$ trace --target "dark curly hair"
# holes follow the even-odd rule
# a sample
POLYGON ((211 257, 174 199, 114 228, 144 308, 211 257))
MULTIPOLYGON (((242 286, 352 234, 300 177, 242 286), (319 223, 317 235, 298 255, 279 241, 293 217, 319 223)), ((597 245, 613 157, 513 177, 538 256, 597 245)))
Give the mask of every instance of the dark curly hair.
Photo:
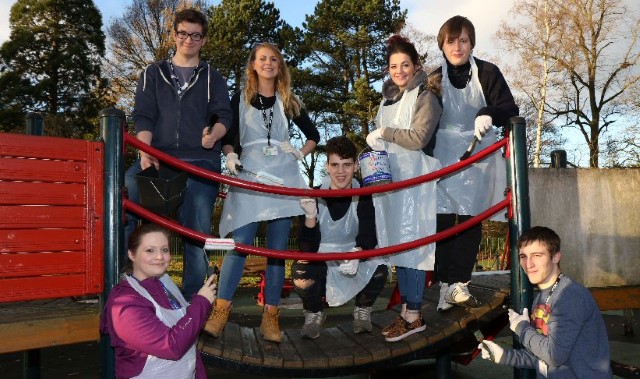
POLYGON ((357 159, 357 148, 353 141, 345 136, 337 136, 328 140, 326 144, 326 154, 327 158, 332 154, 336 154, 342 159, 347 159, 352 158, 356 163, 357 159))

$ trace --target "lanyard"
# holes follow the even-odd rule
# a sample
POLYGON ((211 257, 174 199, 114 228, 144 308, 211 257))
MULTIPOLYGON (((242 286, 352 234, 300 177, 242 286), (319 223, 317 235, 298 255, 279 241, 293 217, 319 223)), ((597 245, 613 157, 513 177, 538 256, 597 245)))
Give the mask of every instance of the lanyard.
POLYGON ((193 80, 196 75, 197 70, 198 66, 195 67, 191 76, 189 80, 187 81, 182 85, 180 85, 180 81, 178 77, 175 73, 174 67, 172 63, 171 59, 169 59, 169 63, 171 71, 171 78, 174 79, 175 83, 176 90, 179 96, 184 91, 193 80))
POLYGON ((271 131, 273 119, 273 106, 269 108, 270 112, 269 117, 267 117, 266 112, 262 98, 261 94, 257 94, 261 107, 263 121, 268 132, 267 134, 267 138, 268 146, 271 146, 270 141, 271 135, 271 131))
POLYGON ((174 309, 179 309, 182 307, 181 306, 176 298, 169 292, 164 284, 165 283, 160 282, 162 286, 164 291, 167 296, 173 310, 174 309))
POLYGON ((561 272, 558 277, 552 287, 545 301, 545 305, 548 305, 551 297, 554 291, 558 285, 563 275, 561 272))

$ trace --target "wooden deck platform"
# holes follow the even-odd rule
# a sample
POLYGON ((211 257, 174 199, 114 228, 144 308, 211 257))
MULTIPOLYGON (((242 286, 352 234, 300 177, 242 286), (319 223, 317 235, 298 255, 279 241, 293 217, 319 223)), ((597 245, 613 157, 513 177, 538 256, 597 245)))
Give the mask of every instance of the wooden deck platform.
POLYGON ((92 303, 77 301, 72 298, 59 298, 61 299, 38 300, 7 303, 0 303, 0 354, 50 347, 54 346, 99 340, 99 306, 97 302, 92 303))
POLYGON ((340 376, 395 366, 401 363, 423 358, 435 357, 444 353, 458 354, 471 352, 477 345, 473 332, 480 329, 486 336, 508 324, 505 305, 508 298, 510 283, 509 274, 474 276, 469 288, 471 293, 481 302, 479 307, 471 309, 456 307, 442 313, 435 312, 439 296, 439 286, 433 286, 425 291, 423 314, 427 323, 427 329, 398 342, 392 343, 385 342, 380 330, 398 315, 397 309, 373 314, 374 329, 372 333, 354 334, 350 322, 323 329, 319 338, 312 340, 301 338, 298 329, 284 330, 282 343, 278 344, 265 341, 258 336, 258 327, 243 326, 233 323, 228 323, 222 335, 217 338, 202 334, 198 346, 206 364, 242 372, 267 376, 310 377, 340 376))

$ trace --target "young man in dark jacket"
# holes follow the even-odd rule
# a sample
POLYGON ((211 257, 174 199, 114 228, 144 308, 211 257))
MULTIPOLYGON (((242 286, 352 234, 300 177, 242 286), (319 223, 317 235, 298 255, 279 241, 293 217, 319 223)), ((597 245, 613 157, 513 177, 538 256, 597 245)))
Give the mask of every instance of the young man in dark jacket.
MULTIPOLYGON (((200 11, 185 8, 177 13, 174 20, 172 34, 176 45, 175 53, 171 59, 156 62, 148 66, 141 74, 136 91, 134 109, 132 114, 137 139, 174 157, 210 171, 221 173, 221 139, 231 124, 231 111, 226 80, 206 62, 200 60, 199 53, 206 40, 208 25, 206 18, 200 11)), ((211 214, 219 188, 219 184, 190 175, 184 194, 184 200, 178 209, 178 220, 184 226, 205 234, 211 234, 211 214)), ((201 244, 185 239, 184 248, 184 265, 182 290, 187 301, 202 286, 207 267, 201 244)), ((140 159, 134 162, 124 175, 130 201, 138 202, 138 193, 135 177, 136 173, 153 165, 158 169, 159 163, 156 158, 140 151, 140 159)), ((138 221, 133 214, 127 214, 127 224, 125 228, 125 240, 138 221)))

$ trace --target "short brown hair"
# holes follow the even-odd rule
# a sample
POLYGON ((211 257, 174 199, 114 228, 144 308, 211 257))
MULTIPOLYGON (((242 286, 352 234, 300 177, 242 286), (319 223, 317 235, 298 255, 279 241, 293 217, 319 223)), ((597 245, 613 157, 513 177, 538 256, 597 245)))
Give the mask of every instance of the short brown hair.
POLYGON ((442 25, 438 33, 437 40, 439 49, 442 50, 445 39, 450 40, 457 39, 465 28, 469 36, 471 45, 471 49, 475 47, 475 30, 474 26, 471 21, 467 18, 463 16, 458 15, 450 18, 442 25))
POLYGON ((548 227, 538 226, 534 226, 523 233, 518 239, 517 246, 518 250, 536 241, 545 246, 549 252, 551 257, 560 251, 561 241, 557 233, 548 227))

